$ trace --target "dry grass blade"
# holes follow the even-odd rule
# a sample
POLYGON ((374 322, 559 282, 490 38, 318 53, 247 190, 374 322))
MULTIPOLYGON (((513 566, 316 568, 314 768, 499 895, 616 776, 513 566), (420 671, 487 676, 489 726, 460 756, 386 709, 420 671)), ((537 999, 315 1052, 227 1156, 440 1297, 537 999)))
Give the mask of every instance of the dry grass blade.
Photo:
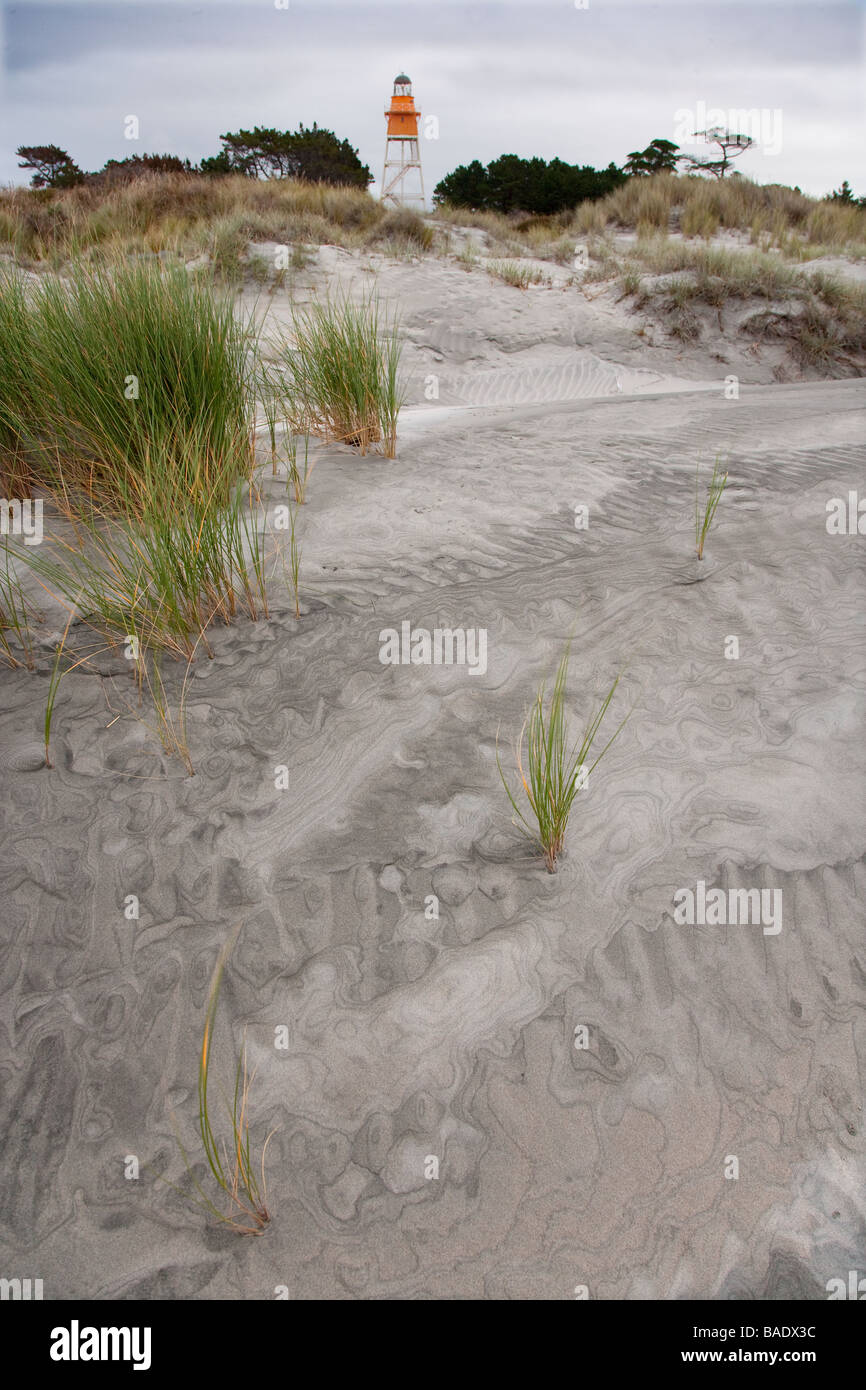
POLYGON ((299 575, 301 552, 297 542, 296 533, 296 520, 295 511, 290 508, 290 548, 289 561, 295 604, 295 618, 300 619, 299 596, 299 575))
POLYGON ((221 1209, 209 1196, 196 1177, 184 1147, 180 1145, 186 1168, 199 1197, 197 1202, 216 1220, 243 1235, 261 1235, 269 1222, 265 1161, 268 1145, 275 1131, 271 1131, 264 1142, 258 1172, 253 1164, 249 1126, 249 1095, 254 1076, 248 1073, 245 1042, 236 1068, 233 1097, 227 1109, 231 1138, 229 1143, 218 1141, 211 1120, 209 1093, 210 1068, 218 1002, 225 967, 238 935, 237 928, 220 951, 210 986, 198 1075, 198 1127, 209 1172, 226 1202, 225 1209, 221 1209))
POLYGON ((0 655, 10 667, 15 668, 24 665, 31 671, 35 668, 34 650, 30 630, 31 612, 18 576, 9 568, 10 555, 8 546, 4 545, 4 569, 0 574, 0 655), (17 640, 17 650, 13 650, 9 635, 11 632, 17 640))
POLYGON ((290 434, 287 443, 288 468, 287 483, 293 489, 296 505, 303 505, 306 500, 306 490, 309 477, 315 460, 311 461, 309 455, 309 433, 304 431, 304 462, 302 474, 298 466, 297 456, 298 448, 297 439, 294 434, 290 434))

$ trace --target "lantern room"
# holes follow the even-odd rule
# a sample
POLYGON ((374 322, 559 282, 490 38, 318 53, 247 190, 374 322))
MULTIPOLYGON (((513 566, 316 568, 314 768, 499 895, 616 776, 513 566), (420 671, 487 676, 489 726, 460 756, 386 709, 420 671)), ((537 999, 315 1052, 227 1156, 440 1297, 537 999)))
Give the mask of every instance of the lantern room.
POLYGON ((421 113, 415 107, 411 81, 405 74, 401 73, 395 79, 390 105, 384 113, 388 119, 387 139, 418 139, 418 121, 421 113))

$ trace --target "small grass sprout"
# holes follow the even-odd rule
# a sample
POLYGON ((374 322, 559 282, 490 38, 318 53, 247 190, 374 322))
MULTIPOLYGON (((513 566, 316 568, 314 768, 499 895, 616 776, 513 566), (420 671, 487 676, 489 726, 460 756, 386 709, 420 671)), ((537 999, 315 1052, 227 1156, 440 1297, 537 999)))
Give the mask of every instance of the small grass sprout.
POLYGON ((541 685, 525 720, 514 749, 517 770, 531 815, 525 815, 514 796, 501 764, 497 742, 497 766, 510 803, 519 820, 519 826, 541 849, 548 873, 556 872, 557 859, 562 851, 568 820, 576 797, 625 724, 624 719, 597 757, 590 763, 591 750, 620 681, 619 674, 580 739, 568 750, 568 724, 565 708, 569 655, 568 648, 558 667, 549 704, 545 710, 545 680, 541 685))
POLYGON ((209 1172, 225 1201, 225 1209, 221 1209, 209 1196, 196 1177, 182 1144, 180 1146, 186 1168, 199 1197, 193 1200, 218 1221, 242 1235, 261 1235, 270 1221, 265 1173, 266 1152, 274 1130, 265 1138, 258 1170, 253 1166, 249 1124, 249 1095, 254 1075, 248 1074, 245 1043, 237 1064, 232 1100, 226 1102, 231 1138, 230 1151, 224 1139, 219 1143, 212 1124, 209 1094, 211 1059, 218 1001, 225 967, 238 935, 237 928, 220 951, 210 986, 198 1074, 198 1127, 209 1172))
POLYGON ((296 504, 303 505, 306 500, 306 489, 308 480, 314 461, 310 461, 309 454, 309 434, 304 431, 304 450, 303 473, 298 468, 298 444, 297 437, 293 434, 289 434, 287 443, 288 471, 287 483, 292 487, 296 504))
POLYGON ((65 652, 69 630, 75 616, 74 605, 70 610, 66 625, 57 646, 49 680, 43 724, 44 748, 44 764, 46 769, 54 769, 54 764, 51 758, 50 742, 55 706, 61 680, 67 674, 81 665, 87 665, 90 659, 89 655, 82 656, 64 669, 60 667, 65 652))
POLYGON ((162 673, 160 655, 157 651, 153 656, 150 672, 144 667, 144 676, 157 720, 157 733, 166 757, 178 756, 189 776, 195 775, 187 738, 185 697, 187 683, 193 662, 188 663, 181 691, 177 719, 172 713, 162 673))
POLYGON ((290 549, 289 560, 295 604, 295 618, 300 619, 299 596, 299 575, 301 552, 297 542, 296 531, 296 520, 295 511, 290 508, 290 549))
POLYGON ((699 495, 699 482, 700 462, 696 468, 695 487, 695 527, 697 558, 702 561, 705 542, 728 478, 728 473, 721 474, 719 458, 717 455, 714 464, 713 473, 708 486, 708 492, 703 512, 701 515, 699 495))

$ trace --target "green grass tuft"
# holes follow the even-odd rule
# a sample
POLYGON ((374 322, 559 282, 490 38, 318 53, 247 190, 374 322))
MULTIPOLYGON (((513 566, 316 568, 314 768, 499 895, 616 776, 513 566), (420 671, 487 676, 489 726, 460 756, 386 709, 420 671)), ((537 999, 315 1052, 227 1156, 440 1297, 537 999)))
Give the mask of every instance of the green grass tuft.
POLYGON ((75 268, 63 279, 53 275, 27 285, 16 272, 0 271, 0 469, 23 496, 39 486, 57 487, 62 466, 63 487, 96 496, 100 504, 134 512, 143 508, 136 494, 158 466, 193 497, 212 496, 225 503, 233 481, 249 475, 252 463, 255 374, 253 329, 237 320, 231 301, 179 268, 139 262, 75 268))
POLYGON ((405 394, 398 375, 401 347, 396 323, 384 323, 374 297, 357 303, 344 296, 293 309, 294 345, 284 350, 287 399, 286 415, 295 434, 313 434, 357 447, 362 456, 379 443, 386 458, 395 458, 397 417, 405 394))
POLYGON ((486 267, 489 273, 495 277, 516 288, 524 290, 528 289, 530 285, 548 282, 548 278, 539 268, 520 264, 516 261, 506 260, 502 261, 498 260, 488 262, 486 267))
POLYGON ((608 750, 626 722, 622 722, 595 760, 588 766, 591 750, 619 683, 618 676, 578 742, 568 749, 568 725, 565 709, 569 656, 568 649, 558 667, 548 709, 545 709, 545 681, 541 685, 516 742, 514 751, 517 770, 529 808, 531 820, 520 808, 502 768, 497 747, 497 764, 502 782, 522 829, 541 849, 548 872, 555 873, 557 859, 561 852, 572 806, 590 773, 608 750))

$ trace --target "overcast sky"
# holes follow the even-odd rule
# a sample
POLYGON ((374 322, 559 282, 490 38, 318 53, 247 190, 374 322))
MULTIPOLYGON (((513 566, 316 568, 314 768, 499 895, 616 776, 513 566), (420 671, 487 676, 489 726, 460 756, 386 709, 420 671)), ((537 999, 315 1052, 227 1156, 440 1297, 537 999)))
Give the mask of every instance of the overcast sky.
POLYGON ((384 151, 384 107, 397 71, 409 73, 422 114, 438 118, 438 138, 422 140, 427 196, 445 172, 474 158, 486 162, 506 151, 603 166, 660 137, 682 140, 689 113, 749 111, 760 146, 741 157, 738 168, 761 182, 784 182, 821 195, 848 178, 858 193, 866 194, 864 147, 864 0, 832 5, 818 0, 687 0, 679 3, 591 0, 581 9, 571 0, 287 0, 218 0, 112 0, 22 0, 3 6, 0 182, 27 182, 13 151, 20 144, 59 143, 86 170, 137 152, 172 152, 195 160, 218 151, 221 132, 258 125, 290 129, 315 121, 349 140, 379 179, 384 151), (137 115, 141 133, 137 142, 124 138, 124 120, 137 115))

